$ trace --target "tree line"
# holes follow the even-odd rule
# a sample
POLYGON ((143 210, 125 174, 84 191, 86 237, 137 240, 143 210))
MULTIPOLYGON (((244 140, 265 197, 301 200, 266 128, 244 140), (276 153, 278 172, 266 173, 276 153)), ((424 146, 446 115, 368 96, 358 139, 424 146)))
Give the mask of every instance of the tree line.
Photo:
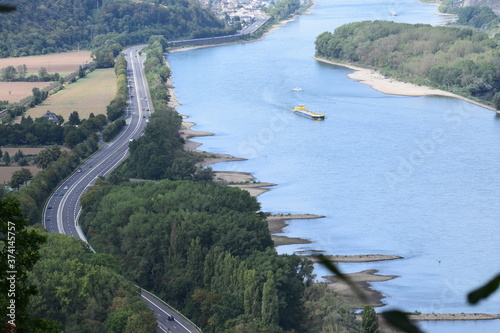
POLYGON ((128 84, 127 81, 127 62, 123 54, 120 54, 114 62, 114 68, 116 77, 117 89, 116 96, 110 103, 107 107, 106 113, 109 121, 113 121, 123 116, 126 107, 127 101, 128 84))
POLYGON ((271 17, 275 21, 279 21, 284 19, 296 13, 299 9, 301 5, 299 0, 280 0, 275 3, 275 5, 270 7, 266 7, 266 10, 271 17))
POLYGON ((121 168, 117 172, 121 177, 130 178, 137 178, 154 180, 165 179, 179 180, 181 179, 208 180, 212 178, 211 168, 201 169, 194 165, 199 161, 199 157, 189 152, 184 151, 183 146, 184 141, 179 134, 182 121, 181 117, 174 109, 167 106, 170 97, 166 84, 171 72, 164 62, 164 51, 168 41, 162 36, 152 36, 149 45, 144 51, 148 55, 144 65, 154 112, 150 115, 148 124, 143 135, 129 144, 130 155, 121 168))
MULTIPOLYGON (((88 119, 83 119, 76 124, 69 122, 64 124, 64 119, 59 115, 59 124, 53 121, 43 117, 32 119, 31 116, 21 118, 21 122, 16 124, 0 124, 0 145, 3 146, 12 145, 10 146, 23 145, 35 146, 42 145, 63 145, 69 148, 73 148, 77 145, 85 140, 92 134, 101 131, 107 124, 107 118, 103 115, 94 116, 92 113, 88 119)), ((72 112, 77 114, 77 110, 72 112)))
POLYGON ((46 67, 41 67, 38 72, 38 75, 33 74, 29 74, 27 70, 27 66, 25 64, 15 67, 11 65, 0 69, 1 78, 0 81, 17 82, 39 82, 58 81, 62 78, 59 73, 48 73, 48 72, 46 67))
POLYGON ((500 42, 498 38, 488 38, 487 34, 469 29, 450 27, 434 27, 422 24, 407 24, 382 21, 366 21, 348 24, 337 28, 334 33, 325 32, 317 36, 315 43, 317 57, 356 63, 370 67, 380 69, 383 74, 401 80, 442 89, 492 105, 500 110, 500 60, 498 46, 500 42))

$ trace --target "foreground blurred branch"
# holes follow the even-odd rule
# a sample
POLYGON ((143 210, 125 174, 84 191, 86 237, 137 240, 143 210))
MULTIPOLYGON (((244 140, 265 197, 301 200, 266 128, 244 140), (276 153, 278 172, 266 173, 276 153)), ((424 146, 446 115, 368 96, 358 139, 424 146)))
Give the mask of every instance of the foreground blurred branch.
POLYGON ((16 10, 16 7, 14 6, 4 5, 0 5, 0 13, 11 12, 16 10))

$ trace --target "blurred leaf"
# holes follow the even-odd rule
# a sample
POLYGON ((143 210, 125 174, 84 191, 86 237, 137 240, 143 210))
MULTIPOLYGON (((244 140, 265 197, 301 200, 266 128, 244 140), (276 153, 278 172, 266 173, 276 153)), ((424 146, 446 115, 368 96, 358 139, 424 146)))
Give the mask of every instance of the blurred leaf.
POLYGON ((335 264, 331 262, 328 258, 321 254, 316 256, 318 259, 319 263, 325 265, 327 269, 328 269, 344 282, 356 293, 357 297, 365 303, 368 303, 368 300, 366 296, 360 288, 346 275, 341 272, 335 264))
POLYGON ((1 5, 0 6, 0 12, 11 12, 16 10, 16 7, 15 6, 1 5))
POLYGON ((490 281, 484 285, 473 291, 469 293, 467 297, 470 304, 477 304, 480 300, 488 297, 499 288, 500 282, 500 274, 499 274, 490 281))
POLYGON ((409 333, 422 333, 422 331, 414 324, 409 319, 407 314, 401 311, 397 310, 393 310, 389 311, 385 311, 381 313, 383 317, 390 325, 403 331, 409 333))

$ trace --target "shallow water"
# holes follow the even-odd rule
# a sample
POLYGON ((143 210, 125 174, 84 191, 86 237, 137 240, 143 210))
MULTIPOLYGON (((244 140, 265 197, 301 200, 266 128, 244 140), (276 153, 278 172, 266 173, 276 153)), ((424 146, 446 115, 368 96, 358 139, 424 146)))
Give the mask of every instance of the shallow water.
MULTIPOLYGON (((348 5, 331 0, 319 2, 310 15, 304 15, 257 42, 199 49, 170 54, 168 58, 172 67, 174 84, 181 106, 176 109, 198 125, 192 129, 211 132, 217 135, 198 139, 204 150, 247 158, 247 161, 215 164, 213 169, 252 172, 259 181, 277 183, 276 187, 259 197, 263 210, 278 213, 310 213, 327 216, 320 220, 293 220, 285 230, 287 236, 309 238, 313 244, 278 247, 279 253, 289 253, 299 249, 323 250, 332 254, 390 254, 404 256, 404 260, 358 264, 343 264, 341 268, 348 272, 377 268, 381 274, 399 275, 393 280, 373 285, 384 294, 388 307, 399 307, 411 311, 444 313, 477 312, 499 313, 500 292, 475 308, 466 304, 464 295, 499 271, 500 243, 500 205, 495 202, 500 194, 500 181, 495 172, 500 163, 500 120, 493 112, 457 99, 438 97, 406 97, 383 94, 346 77, 350 70, 312 60, 315 36, 345 23, 369 19, 391 19, 399 22, 441 24, 436 7, 411 1, 388 2, 360 0, 348 5), (317 122, 293 114, 290 110, 299 103, 326 114, 325 121, 317 122), (392 10, 399 16, 390 17, 392 10)), ((422 324, 427 332, 500 332, 499 320, 491 322, 422 324)), ((321 277, 324 269, 318 268, 315 272, 321 277)))

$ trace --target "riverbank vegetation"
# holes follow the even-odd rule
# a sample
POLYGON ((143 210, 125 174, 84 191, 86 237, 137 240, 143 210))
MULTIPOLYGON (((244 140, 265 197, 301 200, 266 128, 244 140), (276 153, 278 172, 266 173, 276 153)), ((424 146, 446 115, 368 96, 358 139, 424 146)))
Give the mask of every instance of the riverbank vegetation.
POLYGON ((105 181, 101 181, 82 197, 83 212, 81 221, 93 247, 99 252, 112 254, 122 266, 126 275, 138 284, 154 292, 197 323, 204 331, 223 332, 235 331, 274 332, 291 331, 320 332, 322 327, 356 327, 353 313, 332 295, 324 299, 324 293, 312 286, 312 262, 294 255, 276 255, 264 215, 258 212, 259 203, 245 191, 209 182, 177 181, 164 180, 160 182, 123 183, 115 187, 105 181), (310 318, 315 320, 308 328, 310 318), (328 316, 330 321, 323 321, 328 316))
POLYGON ((212 172, 210 168, 200 169, 195 166, 200 157, 183 149, 184 142, 179 133, 181 126, 182 118, 174 109, 167 106, 170 97, 166 83, 171 73, 164 61, 164 54, 167 42, 163 36, 153 36, 148 46, 144 51, 148 55, 144 65, 154 112, 142 111, 149 116, 149 121, 143 136, 129 143, 130 156, 117 172, 121 177, 157 180, 161 179, 182 180, 211 180, 212 172))
POLYGON ((319 35, 315 41, 317 57, 331 60, 357 64, 378 69, 386 76, 421 85, 426 85, 445 90, 500 108, 500 73, 499 38, 491 38, 485 33, 467 29, 448 27, 434 27, 422 24, 407 24, 382 21, 365 21, 347 24, 336 29, 334 33, 326 32, 319 35))

